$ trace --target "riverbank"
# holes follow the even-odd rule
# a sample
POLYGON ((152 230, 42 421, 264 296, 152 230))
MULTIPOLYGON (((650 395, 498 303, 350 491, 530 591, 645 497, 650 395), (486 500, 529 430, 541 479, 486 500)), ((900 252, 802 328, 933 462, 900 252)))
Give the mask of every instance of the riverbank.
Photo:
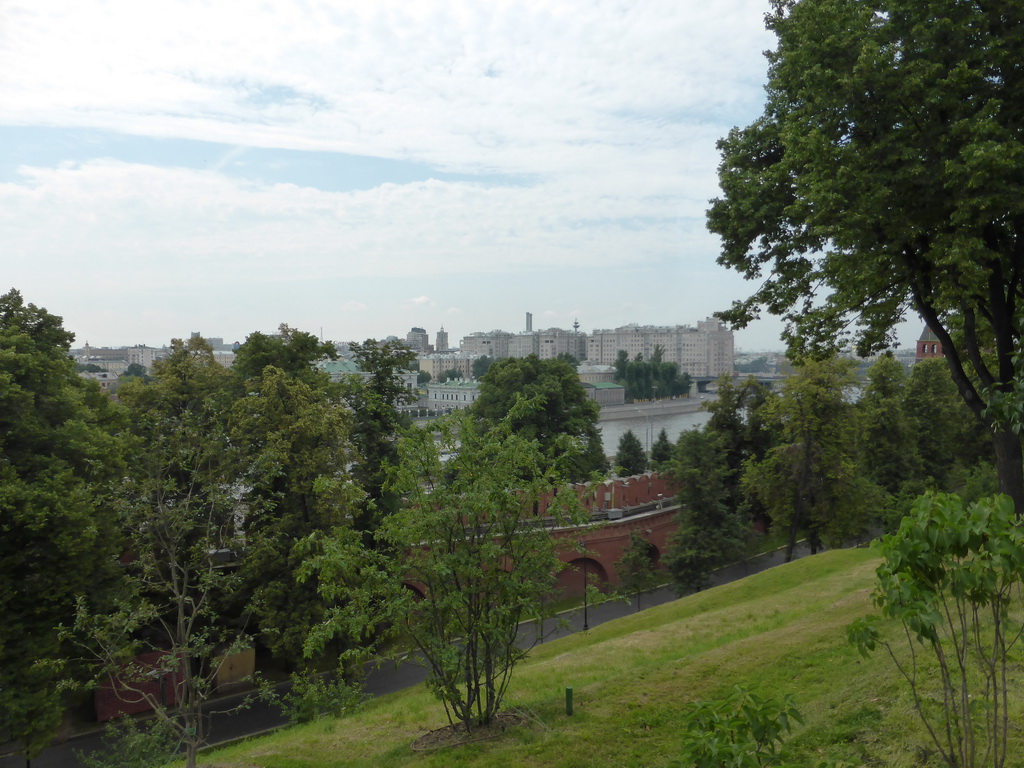
POLYGON ((603 406, 600 413, 599 421, 603 422, 644 417, 655 418, 683 413, 693 413, 699 411, 703 402, 710 398, 706 395, 694 397, 685 397, 638 402, 621 405, 603 406))

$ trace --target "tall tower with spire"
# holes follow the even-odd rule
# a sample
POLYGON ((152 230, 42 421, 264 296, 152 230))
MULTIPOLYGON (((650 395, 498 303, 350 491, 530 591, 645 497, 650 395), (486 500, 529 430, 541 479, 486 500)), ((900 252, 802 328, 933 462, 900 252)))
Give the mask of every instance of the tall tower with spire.
POLYGON ((435 351, 440 352, 446 351, 449 349, 448 342, 448 334, 442 326, 436 335, 435 351))

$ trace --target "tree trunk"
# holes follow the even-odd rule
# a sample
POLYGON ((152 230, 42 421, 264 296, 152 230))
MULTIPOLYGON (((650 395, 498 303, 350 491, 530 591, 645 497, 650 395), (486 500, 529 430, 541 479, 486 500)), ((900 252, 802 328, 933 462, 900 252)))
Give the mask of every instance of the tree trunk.
POLYGON ((996 460, 996 465, 1000 491, 1012 498, 1018 517, 1024 515, 1024 463, 1022 463, 1022 443, 1019 435, 1008 429, 992 432, 992 437, 996 460))

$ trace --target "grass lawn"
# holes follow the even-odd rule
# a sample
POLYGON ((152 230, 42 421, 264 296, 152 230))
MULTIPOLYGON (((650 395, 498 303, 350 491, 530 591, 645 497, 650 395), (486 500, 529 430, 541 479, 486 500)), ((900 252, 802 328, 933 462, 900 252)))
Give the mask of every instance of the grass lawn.
MULTIPOLYGON (((810 557, 537 647, 515 674, 506 705, 529 712, 533 724, 508 731, 499 738, 429 753, 413 753, 410 744, 425 732, 447 724, 442 708, 422 686, 373 700, 357 714, 342 720, 327 719, 205 754, 203 764, 220 768, 305 768, 339 766, 501 766, 667 766, 680 754, 679 714, 690 701, 714 697, 742 682, 772 694, 793 693, 806 722, 788 740, 782 756, 786 765, 811 766, 828 757, 849 765, 902 767, 936 765, 926 733, 916 719, 908 689, 883 651, 865 660, 845 640, 846 625, 871 610, 869 599, 877 558, 867 550, 843 550, 810 557), (574 687, 575 715, 567 717, 564 710, 564 688, 574 687)), ((1018 733, 1012 756, 1007 765, 1024 765, 1024 750, 1018 733)), ((1023 677, 1019 667, 1013 671, 1018 691, 1023 677)), ((1018 700, 1013 715, 1019 723, 1022 708, 1018 700)))

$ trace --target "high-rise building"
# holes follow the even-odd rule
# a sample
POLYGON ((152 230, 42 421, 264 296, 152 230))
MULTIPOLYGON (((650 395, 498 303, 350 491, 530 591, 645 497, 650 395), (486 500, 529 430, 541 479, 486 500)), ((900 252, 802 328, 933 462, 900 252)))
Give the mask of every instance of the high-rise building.
POLYGON ((448 334, 442 326, 436 335, 435 352, 444 352, 449 350, 448 334))
POLYGON ((406 345, 412 350, 419 353, 425 353, 430 351, 429 342, 429 337, 425 329, 417 327, 413 327, 406 336, 406 345))

